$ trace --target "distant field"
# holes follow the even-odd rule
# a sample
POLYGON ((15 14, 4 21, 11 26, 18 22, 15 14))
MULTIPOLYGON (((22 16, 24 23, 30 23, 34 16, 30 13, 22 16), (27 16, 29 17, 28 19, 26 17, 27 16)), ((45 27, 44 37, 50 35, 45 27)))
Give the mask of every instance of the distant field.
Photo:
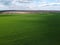
POLYGON ((0 45, 60 45, 60 13, 52 13, 44 14, 40 14, 36 13, 38 14, 0 14, 0 45))

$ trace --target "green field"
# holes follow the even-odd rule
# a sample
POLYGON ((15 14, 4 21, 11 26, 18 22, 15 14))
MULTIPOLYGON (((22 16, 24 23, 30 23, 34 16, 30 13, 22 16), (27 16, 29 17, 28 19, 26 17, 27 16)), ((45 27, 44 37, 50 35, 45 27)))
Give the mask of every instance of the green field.
POLYGON ((47 14, 0 14, 0 45, 60 45, 60 13, 49 13, 47 14))

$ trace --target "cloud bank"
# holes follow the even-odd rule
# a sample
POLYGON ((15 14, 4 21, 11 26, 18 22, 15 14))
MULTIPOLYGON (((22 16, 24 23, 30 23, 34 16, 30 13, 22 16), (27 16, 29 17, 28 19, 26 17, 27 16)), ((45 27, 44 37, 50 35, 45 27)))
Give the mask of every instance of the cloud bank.
POLYGON ((0 10, 60 10, 60 0, 52 0, 54 1, 50 0, 0 0, 0 10))

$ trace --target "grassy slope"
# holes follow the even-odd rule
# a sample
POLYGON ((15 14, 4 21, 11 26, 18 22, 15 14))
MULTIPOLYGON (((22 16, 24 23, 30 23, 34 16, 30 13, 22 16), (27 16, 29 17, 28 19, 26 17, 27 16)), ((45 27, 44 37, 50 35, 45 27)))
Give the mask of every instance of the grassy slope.
MULTIPOLYGON (((59 16, 60 18, 59 14, 22 14, 24 15, 20 14, 16 15, 18 14, 11 14, 14 16, 0 16, 0 45, 59 45, 59 41, 60 35, 59 37, 60 32, 59 34, 60 30, 59 32, 60 28, 60 24, 59 21, 60 23, 59 19, 60 20, 59 16)), ((10 15, 10 14, 9 13, 9 15, 10 15)))

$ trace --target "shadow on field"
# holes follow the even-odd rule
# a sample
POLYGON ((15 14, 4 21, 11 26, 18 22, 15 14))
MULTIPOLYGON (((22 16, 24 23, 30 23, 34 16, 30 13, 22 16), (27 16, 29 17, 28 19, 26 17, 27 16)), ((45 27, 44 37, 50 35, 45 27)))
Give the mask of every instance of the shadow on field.
POLYGON ((60 14, 59 16, 60 13, 54 13, 54 15, 49 16, 48 19, 48 35, 47 33, 49 41, 49 45, 60 45, 60 14))

